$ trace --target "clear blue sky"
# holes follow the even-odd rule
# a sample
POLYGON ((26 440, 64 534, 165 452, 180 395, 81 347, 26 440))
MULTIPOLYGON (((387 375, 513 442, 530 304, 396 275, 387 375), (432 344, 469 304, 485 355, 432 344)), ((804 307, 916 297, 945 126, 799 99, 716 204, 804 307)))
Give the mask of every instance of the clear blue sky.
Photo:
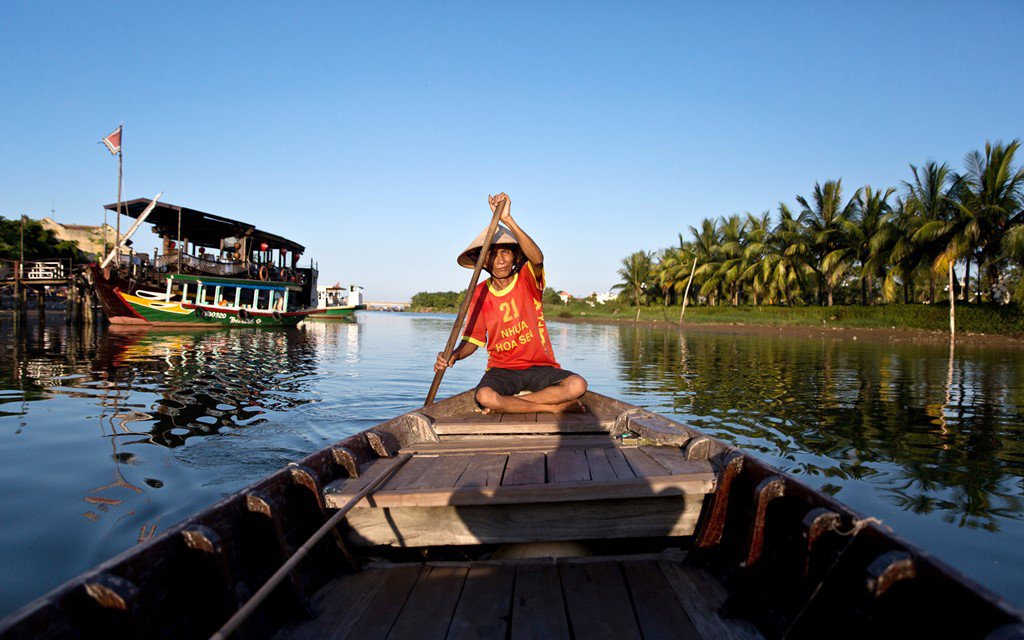
POLYGON ((245 220, 299 241, 320 264, 322 281, 363 284, 369 299, 406 300, 416 291, 463 289, 470 275, 453 260, 489 220, 485 195, 503 190, 512 196, 514 216, 545 250, 550 285, 578 294, 607 290, 623 257, 634 250, 663 248, 703 217, 762 211, 810 192, 815 181, 842 177, 849 193, 862 184, 895 185, 908 177, 907 163, 938 159, 961 169, 964 154, 993 140, 1024 137, 1024 85, 1020 43, 1024 3, 763 3, 693 6, 683 3, 323 3, 52 3, 11 1, 0 4, 0 215, 43 217, 54 205, 60 222, 102 222, 102 204, 116 200, 116 161, 96 141, 125 122, 125 182, 128 198, 164 192, 166 201, 245 220))

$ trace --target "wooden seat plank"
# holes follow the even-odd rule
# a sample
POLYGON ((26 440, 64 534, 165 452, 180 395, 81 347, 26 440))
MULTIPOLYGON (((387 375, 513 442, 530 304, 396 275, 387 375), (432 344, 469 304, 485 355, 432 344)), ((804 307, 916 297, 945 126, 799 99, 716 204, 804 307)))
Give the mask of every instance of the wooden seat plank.
POLYGON ((542 420, 543 416, 548 414, 541 414, 536 423, 523 423, 501 424, 494 420, 487 421, 477 420, 462 422, 435 422, 433 426, 435 433, 440 435, 505 434, 558 433, 599 433, 608 432, 614 423, 613 421, 583 421, 575 420, 563 422, 556 419, 542 420))
POLYGON ((389 640, 418 640, 422 638, 444 638, 447 632, 462 590, 468 570, 467 566, 428 566, 421 572, 418 580, 388 636, 389 640))
POLYGON ((545 480, 545 452, 511 452, 508 457, 508 464, 502 485, 524 485, 543 484, 545 480))
POLYGON ((637 618, 645 640, 670 639, 679 638, 683 640, 701 640, 700 634, 677 598, 673 597, 674 591, 655 561, 650 559, 637 561, 623 561, 621 565, 631 594, 637 618))
POLYGON ((639 477, 651 477, 669 475, 669 471, 663 466, 638 448, 634 447, 623 447, 620 450, 628 462, 634 473, 639 477))
POLYGON ((585 453, 591 479, 597 481, 613 480, 617 477, 609 462, 604 450, 600 449, 587 449, 585 453))
POLYGON ((466 468, 454 485, 458 487, 494 486, 500 485, 508 456, 504 454, 478 453, 471 456, 466 468))
POLYGON ((609 463, 617 478, 622 479, 637 477, 623 455, 621 447, 605 450, 605 455, 609 463))
POLYGON ((480 638, 506 638, 511 612, 515 576, 515 567, 511 565, 473 565, 469 570, 460 598, 447 635, 447 640, 466 640, 480 638))
POLYGON ((547 479, 549 483, 579 482, 590 480, 590 476, 585 451, 577 449, 557 450, 547 454, 547 479))
POLYGON ((726 618, 719 613, 728 595, 723 585, 700 569, 687 566, 683 563, 666 560, 657 563, 687 614, 703 638, 723 638, 731 640, 762 640, 763 636, 752 623, 735 618, 726 618))
POLYGON ((466 455, 449 455, 436 457, 437 462, 428 468, 419 479, 408 486, 413 489, 453 487, 464 472, 472 456, 466 455))
POLYGON ((557 567, 553 564, 525 564, 517 566, 512 610, 511 631, 511 640, 570 639, 568 623, 566 619, 561 586, 557 567))
POLYGON ((565 601, 573 634, 577 638, 614 638, 618 640, 641 639, 641 634, 630 601, 628 592, 620 567, 615 562, 596 562, 592 563, 562 563, 559 567, 565 601))
POLYGON ((496 437, 491 436, 469 435, 447 436, 440 442, 417 443, 401 449, 399 453, 440 454, 487 452, 506 452, 527 450, 548 451, 565 448, 608 448, 616 446, 614 440, 607 435, 580 435, 574 434, 552 435, 537 435, 521 434, 512 436, 496 437))
MULTIPOLYGON (((714 491, 716 477, 710 462, 702 461, 705 469, 698 473, 671 476, 663 471, 663 475, 604 481, 587 480, 578 482, 540 483, 531 478, 531 482, 518 485, 505 483, 500 486, 460 486, 444 489, 426 489, 380 490, 369 498, 358 503, 355 508, 378 507, 411 507, 476 506, 606 500, 687 495, 702 500, 703 496, 714 491)), ((324 497, 328 506, 334 508, 341 506, 334 494, 327 492, 324 497)), ((523 452, 517 455, 544 455, 533 452, 523 452)), ((509 482, 515 482, 516 470, 512 470, 513 475, 509 482)), ((506 477, 511 472, 506 468, 506 477)))
POLYGON ((392 568, 388 570, 385 583, 349 632, 345 636, 340 635, 341 629, 335 637, 372 640, 386 638, 399 615, 422 570, 427 568, 419 565, 392 568))

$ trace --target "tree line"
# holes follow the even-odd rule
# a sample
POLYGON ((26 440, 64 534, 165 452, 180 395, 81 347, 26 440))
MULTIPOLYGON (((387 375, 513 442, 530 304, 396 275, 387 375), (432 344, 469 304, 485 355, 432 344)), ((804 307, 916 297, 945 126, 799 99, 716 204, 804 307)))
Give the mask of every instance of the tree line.
POLYGON ((957 271, 952 294, 960 301, 989 302, 1024 301, 1024 168, 1014 166, 1019 140, 986 144, 984 150, 967 153, 961 173, 934 161, 910 167, 910 176, 897 187, 862 186, 846 199, 841 178, 814 184, 810 197, 796 196, 796 207, 780 202, 775 217, 768 211, 707 218, 689 229, 691 240, 679 233, 678 245, 658 251, 638 251, 623 259, 616 289, 635 306, 660 300, 667 305, 680 301, 690 284, 689 301, 715 305, 808 305, 937 302, 947 298, 949 265, 957 271))
POLYGON ((24 260, 61 259, 70 259, 81 262, 87 261, 89 256, 79 250, 77 241, 63 241, 57 238, 54 232, 43 227, 40 221, 29 219, 7 219, 0 215, 0 260, 20 260, 24 246, 24 260))

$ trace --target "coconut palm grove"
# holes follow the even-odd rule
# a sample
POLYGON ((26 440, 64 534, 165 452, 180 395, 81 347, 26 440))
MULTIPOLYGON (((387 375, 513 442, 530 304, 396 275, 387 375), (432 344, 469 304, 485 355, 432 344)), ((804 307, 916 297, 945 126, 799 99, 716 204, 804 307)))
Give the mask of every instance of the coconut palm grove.
POLYGON ((648 303, 679 304, 687 295, 689 304, 713 306, 818 306, 934 303, 949 301, 950 264, 953 268, 952 293, 957 303, 1024 303, 1024 169, 1017 163, 1020 141, 992 142, 966 155, 960 167, 934 161, 909 166, 909 174, 896 185, 849 187, 839 178, 815 182, 808 195, 797 195, 794 203, 780 202, 775 210, 706 218, 680 235, 675 246, 655 251, 638 251, 623 259, 616 290, 634 306, 648 303))

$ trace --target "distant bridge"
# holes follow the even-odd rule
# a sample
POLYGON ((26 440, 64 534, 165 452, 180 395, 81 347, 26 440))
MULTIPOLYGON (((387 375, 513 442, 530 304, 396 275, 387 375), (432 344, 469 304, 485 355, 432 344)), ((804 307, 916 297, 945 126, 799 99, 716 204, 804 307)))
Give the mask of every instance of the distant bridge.
POLYGON ((403 302, 375 301, 368 301, 364 303, 368 310, 399 311, 405 311, 412 303, 407 301, 403 302))

